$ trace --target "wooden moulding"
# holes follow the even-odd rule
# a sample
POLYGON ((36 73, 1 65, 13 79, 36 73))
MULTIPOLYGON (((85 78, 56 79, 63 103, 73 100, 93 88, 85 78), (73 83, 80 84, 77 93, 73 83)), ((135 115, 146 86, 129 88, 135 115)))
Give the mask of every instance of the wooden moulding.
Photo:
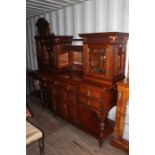
POLYGON ((106 32, 102 33, 94 33, 80 34, 78 35, 84 39, 84 44, 96 44, 111 43, 127 43, 128 38, 129 34, 128 33, 116 32, 106 32))

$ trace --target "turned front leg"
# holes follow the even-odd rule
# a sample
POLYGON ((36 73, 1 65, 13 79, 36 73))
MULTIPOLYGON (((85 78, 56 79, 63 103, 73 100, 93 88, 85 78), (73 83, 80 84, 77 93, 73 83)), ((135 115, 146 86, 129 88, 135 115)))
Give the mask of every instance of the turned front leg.
POLYGON ((100 133, 99 146, 101 146, 103 142, 104 135, 103 131, 104 133, 105 124, 106 123, 102 122, 100 124, 100 133))

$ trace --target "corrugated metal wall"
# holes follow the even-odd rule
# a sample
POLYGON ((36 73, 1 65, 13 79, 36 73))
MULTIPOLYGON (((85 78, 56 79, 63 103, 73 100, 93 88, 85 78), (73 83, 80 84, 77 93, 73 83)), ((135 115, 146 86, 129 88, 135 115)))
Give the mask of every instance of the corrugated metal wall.
MULTIPOLYGON (((37 69, 37 64, 36 53, 35 42, 34 37, 36 33, 36 29, 35 24, 36 23, 38 18, 43 17, 47 19, 50 24, 52 32, 53 32, 57 35, 73 35, 75 39, 79 38, 78 34, 80 33, 101 32, 120 31, 118 32, 129 32, 129 1, 127 0, 91 0, 83 2, 49 13, 45 14, 35 17, 27 19, 26 26, 27 43, 26 44, 27 50, 26 48, 27 54, 26 52, 27 64, 27 69, 31 69, 33 70, 37 69)), ((128 65, 128 49, 127 51, 127 56, 126 69, 128 65)), ((127 68, 126 70, 126 75, 127 73, 127 68)))

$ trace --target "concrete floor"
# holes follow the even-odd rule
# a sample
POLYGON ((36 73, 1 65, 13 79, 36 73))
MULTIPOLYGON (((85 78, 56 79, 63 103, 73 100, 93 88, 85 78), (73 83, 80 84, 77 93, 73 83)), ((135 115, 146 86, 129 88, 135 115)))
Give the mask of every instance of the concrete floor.
MULTIPOLYGON (((44 132, 45 138, 45 155, 125 155, 129 154, 125 152, 112 146, 111 147, 110 141, 111 143, 111 137, 107 138, 101 147, 98 146, 98 141, 94 138, 81 130, 57 116, 55 116, 47 109, 42 109, 40 105, 40 100, 32 95, 27 97, 27 102, 33 115, 30 119, 31 122, 38 127, 44 132)), ((27 147, 27 155, 39 155, 39 149, 38 144, 37 142, 27 147)))

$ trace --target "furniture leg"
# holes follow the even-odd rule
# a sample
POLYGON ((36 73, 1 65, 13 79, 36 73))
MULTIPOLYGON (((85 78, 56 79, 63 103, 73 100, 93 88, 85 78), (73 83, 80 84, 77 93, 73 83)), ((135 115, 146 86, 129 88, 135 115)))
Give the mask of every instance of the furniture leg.
POLYGON ((39 143, 40 155, 44 155, 44 138, 41 138, 39 141, 39 143))

